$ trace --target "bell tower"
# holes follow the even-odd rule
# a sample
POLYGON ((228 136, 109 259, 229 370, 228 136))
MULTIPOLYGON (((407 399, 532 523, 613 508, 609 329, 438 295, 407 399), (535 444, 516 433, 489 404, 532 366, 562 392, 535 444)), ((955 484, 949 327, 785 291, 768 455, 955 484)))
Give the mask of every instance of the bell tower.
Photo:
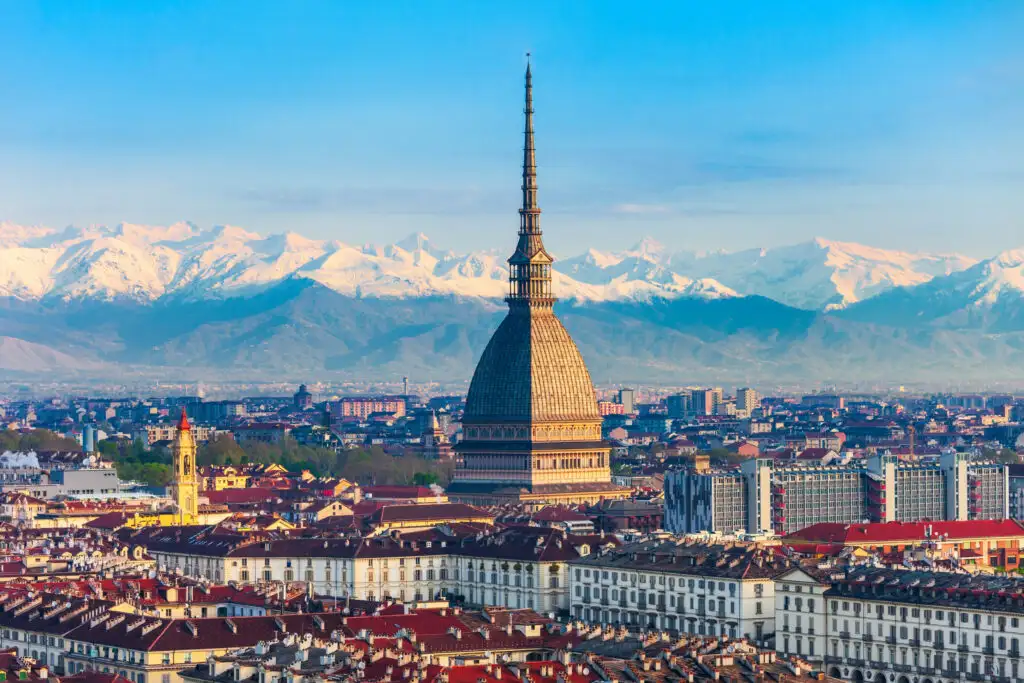
POLYGON ((196 471, 196 444, 192 429, 184 409, 183 408, 177 427, 177 433, 172 447, 173 463, 173 480, 171 488, 171 493, 177 507, 179 516, 179 524, 196 523, 198 516, 198 481, 196 471))

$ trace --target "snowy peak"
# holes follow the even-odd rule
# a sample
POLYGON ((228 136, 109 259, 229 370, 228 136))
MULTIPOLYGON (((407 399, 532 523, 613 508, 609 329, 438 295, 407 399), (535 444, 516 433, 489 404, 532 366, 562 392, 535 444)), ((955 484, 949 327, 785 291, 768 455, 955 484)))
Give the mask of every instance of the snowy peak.
POLYGON ((1003 252, 992 258, 981 262, 975 266, 953 276, 935 281, 940 288, 951 283, 958 291, 970 290, 970 304, 976 307, 991 306, 1008 297, 1016 299, 1024 295, 1024 249, 1016 249, 1003 252))
POLYGON ((716 253, 697 257, 687 254, 672 257, 673 266, 691 275, 715 278, 744 295, 762 295, 795 307, 820 310, 842 308, 894 288, 922 284, 937 276, 959 271, 973 264, 974 260, 958 255, 910 253, 818 238, 811 241, 794 245, 767 249, 751 249, 733 253, 716 253))
MULTIPOLYGON (((196 299, 245 295, 290 278, 307 278, 346 295, 389 297, 443 295, 500 298, 506 295, 508 274, 506 260, 496 252, 455 253, 435 248, 427 236, 419 232, 391 245, 350 246, 343 243, 316 241, 290 231, 265 237, 240 227, 223 225, 204 230, 183 221, 169 226, 149 226, 123 223, 113 227, 94 226, 57 231, 4 224, 1 232, 6 246, 0 249, 0 295, 29 299, 54 298, 152 301, 168 295, 196 299), (46 246, 24 246, 44 241, 46 246)), ((736 295, 733 290, 709 278, 693 278, 675 273, 658 263, 664 248, 647 238, 623 254, 606 254, 592 250, 586 256, 558 263, 555 278, 559 297, 587 301, 689 297, 717 298, 736 295)))
POLYGON ((896 288, 851 307, 847 313, 851 319, 903 327, 910 326, 927 326, 976 332, 997 333, 1024 331, 1024 248, 1004 252, 960 271, 938 276, 921 285, 896 288))
POLYGON ((629 250, 629 253, 648 260, 656 261, 660 261, 663 257, 665 253, 665 247, 655 239, 648 236, 643 238, 629 250))
MULTIPOLYGON (((310 279, 347 295, 394 297, 442 295, 500 298, 507 292, 507 262, 499 250, 459 254, 436 247, 425 234, 415 233, 391 245, 354 245, 310 239, 292 231, 264 236, 239 226, 222 225, 204 229, 186 221, 163 226, 124 223, 114 226, 67 227, 62 230, 0 222, 0 297, 76 299, 80 298, 153 300, 166 296, 200 299, 245 295, 291 278, 310 279)), ((961 255, 900 252, 822 238, 790 246, 725 253, 670 252, 647 236, 628 249, 616 252, 590 249, 577 256, 555 260, 555 284, 558 297, 583 301, 630 300, 688 297, 713 298, 760 295, 800 308, 819 310, 842 308, 894 289, 921 285, 937 278, 982 267, 990 280, 985 292, 1000 291, 1020 275, 1021 250, 1004 253, 983 265, 961 255)))
POLYGON ((30 242, 34 242, 51 235, 55 232, 52 228, 37 226, 23 226, 8 222, 0 221, 0 249, 7 249, 22 246, 30 242))

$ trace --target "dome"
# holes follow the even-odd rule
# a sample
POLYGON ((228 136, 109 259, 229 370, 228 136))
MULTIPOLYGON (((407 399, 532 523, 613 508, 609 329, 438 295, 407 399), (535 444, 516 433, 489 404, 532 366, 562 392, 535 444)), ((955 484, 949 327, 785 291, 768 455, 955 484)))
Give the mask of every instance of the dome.
POLYGON ((593 384, 581 354, 566 329, 549 308, 512 309, 496 331, 485 349, 477 366, 469 389, 463 423, 514 422, 540 422, 600 420, 593 384))

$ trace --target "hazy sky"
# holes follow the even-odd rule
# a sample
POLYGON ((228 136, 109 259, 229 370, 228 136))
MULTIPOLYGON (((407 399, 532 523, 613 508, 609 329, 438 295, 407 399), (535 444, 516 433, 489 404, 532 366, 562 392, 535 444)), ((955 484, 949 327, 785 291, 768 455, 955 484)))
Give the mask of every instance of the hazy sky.
POLYGON ((884 246, 986 254, 1024 245, 1024 2, 890 2, 487 2, 228 1, 204 2, 26 2, 0 2, 0 220, 53 225, 190 220, 203 225, 230 222, 263 232, 294 230, 313 237, 384 242, 421 230, 444 246, 510 248, 517 225, 524 52, 533 51, 540 194, 548 243, 558 253, 627 246, 647 234, 675 249, 731 249, 789 243, 819 236, 884 246))

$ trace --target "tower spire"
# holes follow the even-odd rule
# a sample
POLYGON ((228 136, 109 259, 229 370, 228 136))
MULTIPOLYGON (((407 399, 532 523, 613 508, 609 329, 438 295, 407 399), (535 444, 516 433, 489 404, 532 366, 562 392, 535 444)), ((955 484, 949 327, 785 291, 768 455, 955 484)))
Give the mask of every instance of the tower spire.
POLYGON ((527 65, 525 77, 525 121, 523 175, 522 189, 523 195, 521 215, 521 227, 520 234, 540 234, 539 216, 540 212, 537 195, 537 176, 535 150, 533 117, 532 76, 530 60, 530 53, 527 53, 527 65))
POLYGON ((519 210, 520 218, 519 238, 515 253, 509 258, 510 272, 510 286, 508 300, 510 305, 524 303, 532 307, 550 307, 554 302, 551 286, 551 266, 553 259, 546 251, 542 242, 540 222, 540 210, 537 195, 538 188, 534 136, 532 78, 532 67, 527 52, 527 64, 525 76, 525 110, 524 152, 522 175, 522 205, 519 210))

